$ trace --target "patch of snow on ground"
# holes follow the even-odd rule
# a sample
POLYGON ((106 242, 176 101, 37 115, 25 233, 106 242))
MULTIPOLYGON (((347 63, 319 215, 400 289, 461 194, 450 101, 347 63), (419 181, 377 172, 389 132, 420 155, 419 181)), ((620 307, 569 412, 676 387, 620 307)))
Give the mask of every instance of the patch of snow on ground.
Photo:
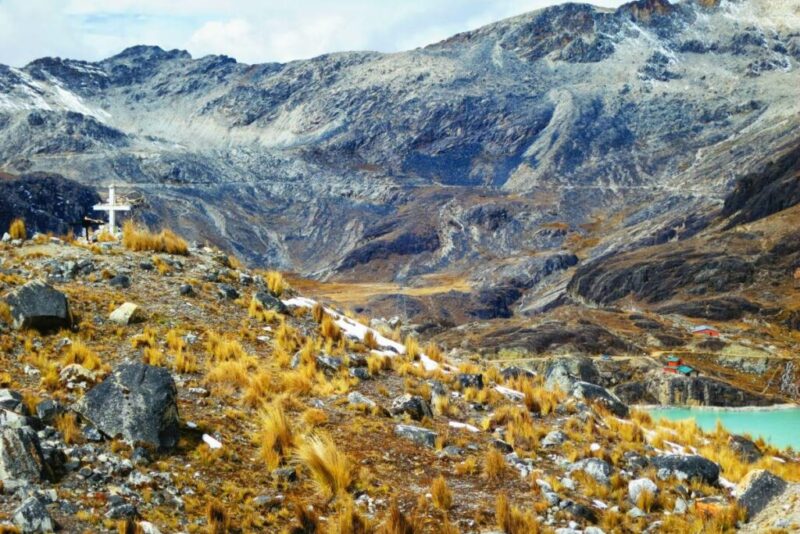
POLYGON ((460 429, 465 429, 470 432, 477 433, 481 430, 472 425, 455 421, 449 421, 449 426, 453 428, 460 429))

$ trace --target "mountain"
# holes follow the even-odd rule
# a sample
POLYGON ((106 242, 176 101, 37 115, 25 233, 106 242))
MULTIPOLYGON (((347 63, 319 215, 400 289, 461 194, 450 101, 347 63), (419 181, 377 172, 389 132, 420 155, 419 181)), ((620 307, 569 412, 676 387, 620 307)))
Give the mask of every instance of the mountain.
POLYGON ((0 170, 15 174, 35 171, 56 172, 84 184, 124 183, 143 197, 137 216, 149 223, 180 229, 188 238, 230 248, 253 265, 267 265, 322 279, 419 285, 447 277, 471 289, 453 299, 471 318, 538 312, 564 299, 572 269, 624 251, 692 237, 732 207, 724 202, 745 176, 763 173, 769 164, 797 147, 800 128, 800 9, 794 1, 738 0, 692 0, 676 4, 663 0, 638 0, 613 11, 580 4, 563 4, 505 20, 403 53, 346 52, 282 64, 246 65, 222 55, 192 59, 187 52, 138 45, 97 63, 46 57, 21 68, 0 67, 0 170))

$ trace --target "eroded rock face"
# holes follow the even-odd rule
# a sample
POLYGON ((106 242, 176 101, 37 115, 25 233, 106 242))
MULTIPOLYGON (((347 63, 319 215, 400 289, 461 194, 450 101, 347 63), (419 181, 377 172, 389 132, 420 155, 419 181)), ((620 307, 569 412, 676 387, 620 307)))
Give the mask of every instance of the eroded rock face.
POLYGON ((783 494, 787 487, 787 483, 779 477, 766 470, 756 470, 750 472, 745 478, 741 480, 736 489, 737 503, 747 510, 748 516, 753 517, 765 508, 776 498, 783 494))
POLYGON ((579 399, 596 402, 602 405, 619 417, 627 417, 629 414, 629 408, 614 395, 604 388, 595 384, 590 384, 586 382, 576 382, 571 391, 572 396, 579 399))
POLYGON ((47 509, 41 501, 35 497, 29 497, 15 510, 13 518, 15 524, 23 534, 41 534, 54 532, 56 529, 56 523, 51 517, 47 509))
POLYGON ((70 328, 72 324, 72 319, 67 298, 64 294, 42 281, 32 281, 11 292, 5 299, 11 310, 14 328, 30 328, 45 332, 56 330, 62 328, 70 328))
POLYGON ((404 394, 394 399, 391 406, 390 412, 394 415, 407 414, 414 420, 420 420, 427 416, 432 418, 432 411, 426 400, 419 396, 408 394, 404 394))
POLYGON ((119 436, 126 441, 133 443, 141 442, 163 449, 171 449, 176 445, 179 437, 179 424, 176 387, 171 375, 166 369, 138 363, 130 363, 118 366, 104 381, 88 391, 76 405, 75 410, 91 423, 106 436, 111 437, 119 436))
POLYGON ((39 481, 49 473, 42 454, 38 438, 35 431, 29 427, 0 427, 0 481, 17 480, 34 482, 39 481))
POLYGON ((736 407, 752 405, 767 405, 772 404, 772 400, 737 388, 727 383, 704 376, 693 376, 689 377, 665 373, 658 370, 650 373, 644 381, 643 388, 635 389, 630 384, 624 387, 624 391, 628 396, 628 402, 646 402, 651 399, 655 400, 657 404, 668 405, 681 405, 693 403, 708 406, 725 406, 736 407), (644 396, 635 398, 641 392, 644 396))

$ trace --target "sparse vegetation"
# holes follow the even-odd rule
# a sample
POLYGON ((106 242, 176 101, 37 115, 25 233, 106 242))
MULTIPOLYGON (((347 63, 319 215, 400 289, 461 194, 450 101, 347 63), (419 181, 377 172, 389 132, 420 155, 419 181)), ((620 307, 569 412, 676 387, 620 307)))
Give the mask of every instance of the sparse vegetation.
POLYGON ((23 219, 17 218, 12 221, 9 228, 8 233, 12 239, 21 239, 23 240, 27 238, 27 232, 25 223, 23 219))
POLYGON ((170 230, 164 229, 157 233, 152 232, 142 227, 137 226, 135 223, 129 220, 123 226, 123 236, 122 243, 128 249, 134 251, 146 251, 159 252, 171 254, 184 255, 188 255, 188 244, 176 234, 170 230))
POLYGON ((338 449, 330 437, 322 435, 313 435, 304 439, 298 448, 297 455, 300 464, 306 468, 310 473, 318 491, 328 497, 333 497, 348 489, 352 481, 352 464, 345 454, 338 449))

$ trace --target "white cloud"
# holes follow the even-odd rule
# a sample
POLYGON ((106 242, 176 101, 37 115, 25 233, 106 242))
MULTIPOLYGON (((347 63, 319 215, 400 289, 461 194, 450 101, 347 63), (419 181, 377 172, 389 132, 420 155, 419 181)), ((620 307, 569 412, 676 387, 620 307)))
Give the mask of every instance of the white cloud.
MULTIPOLYGON (((186 48, 195 56, 210 54, 226 54, 250 63, 299 59, 330 52, 367 49, 391 52, 425 45, 496 20, 553 4, 556 0, 345 0, 232 0, 224 3, 215 0, 5 0, 0 0, 0 62, 17 66, 45 54, 94 60, 106 57, 134 44, 156 44, 166 48, 186 48)), ((621 0, 599 0, 593 3, 609 7, 621 4, 621 0)))

